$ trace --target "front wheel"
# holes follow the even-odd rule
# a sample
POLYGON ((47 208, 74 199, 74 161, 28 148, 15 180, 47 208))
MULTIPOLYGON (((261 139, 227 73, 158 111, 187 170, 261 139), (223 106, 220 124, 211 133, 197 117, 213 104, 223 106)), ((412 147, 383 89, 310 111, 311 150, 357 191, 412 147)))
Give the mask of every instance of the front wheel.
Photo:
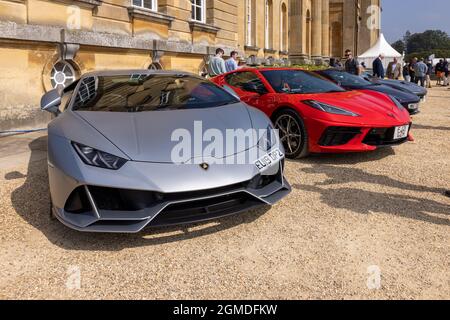
POLYGON ((284 110, 277 115, 274 122, 275 128, 279 130, 280 139, 283 144, 285 150, 285 154, 287 158, 292 159, 297 159, 305 157, 309 154, 308 142, 308 138, 304 123, 301 117, 293 110, 288 109, 284 110))

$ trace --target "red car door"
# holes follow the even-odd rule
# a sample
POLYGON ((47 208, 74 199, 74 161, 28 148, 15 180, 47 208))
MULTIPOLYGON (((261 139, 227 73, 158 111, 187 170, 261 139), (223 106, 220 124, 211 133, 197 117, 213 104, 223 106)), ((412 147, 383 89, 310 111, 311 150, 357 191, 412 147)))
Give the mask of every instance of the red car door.
POLYGON ((242 101, 261 110, 270 116, 277 105, 277 95, 271 92, 263 82, 257 73, 252 71, 241 71, 224 76, 224 84, 229 86, 238 94, 242 101), (248 87, 252 87, 251 91, 248 87), (254 88, 259 92, 255 92, 254 88))

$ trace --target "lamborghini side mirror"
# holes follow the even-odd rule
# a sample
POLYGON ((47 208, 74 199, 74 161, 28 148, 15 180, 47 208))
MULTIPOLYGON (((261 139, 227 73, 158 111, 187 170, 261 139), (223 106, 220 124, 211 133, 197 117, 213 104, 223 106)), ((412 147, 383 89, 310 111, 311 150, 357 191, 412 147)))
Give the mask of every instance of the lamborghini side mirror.
POLYGON ((60 112, 59 107, 61 103, 61 95, 58 89, 53 89, 48 92, 42 96, 40 106, 42 111, 46 111, 51 113, 55 115, 55 116, 59 115, 60 112))

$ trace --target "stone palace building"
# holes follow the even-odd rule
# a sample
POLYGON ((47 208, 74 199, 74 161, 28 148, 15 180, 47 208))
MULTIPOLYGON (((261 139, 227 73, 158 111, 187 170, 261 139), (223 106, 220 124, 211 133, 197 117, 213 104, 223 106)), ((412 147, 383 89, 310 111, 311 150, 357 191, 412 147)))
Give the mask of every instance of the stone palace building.
POLYGON ((42 126, 49 117, 38 109, 41 95, 52 88, 66 86, 88 71, 105 69, 132 68, 174 69, 200 73, 204 71, 209 58, 218 46, 224 48, 227 54, 236 49, 249 65, 283 65, 326 62, 330 57, 342 57, 346 48, 361 54, 377 41, 380 30, 369 26, 377 24, 379 0, 73 0, 0 0, 0 132, 15 128, 42 126))

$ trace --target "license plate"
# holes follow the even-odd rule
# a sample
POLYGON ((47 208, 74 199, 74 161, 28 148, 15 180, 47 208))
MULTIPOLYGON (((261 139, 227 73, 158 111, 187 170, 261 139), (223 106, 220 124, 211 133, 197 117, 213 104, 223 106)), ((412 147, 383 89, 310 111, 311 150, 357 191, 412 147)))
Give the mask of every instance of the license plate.
POLYGON ((259 159, 254 162, 255 166, 261 171, 263 171, 271 167, 279 162, 284 156, 284 154, 278 149, 276 149, 268 153, 259 159))
POLYGON ((410 125, 406 125, 404 126, 396 127, 395 129, 394 136, 393 140, 403 139, 407 137, 408 136, 409 126, 410 125))

